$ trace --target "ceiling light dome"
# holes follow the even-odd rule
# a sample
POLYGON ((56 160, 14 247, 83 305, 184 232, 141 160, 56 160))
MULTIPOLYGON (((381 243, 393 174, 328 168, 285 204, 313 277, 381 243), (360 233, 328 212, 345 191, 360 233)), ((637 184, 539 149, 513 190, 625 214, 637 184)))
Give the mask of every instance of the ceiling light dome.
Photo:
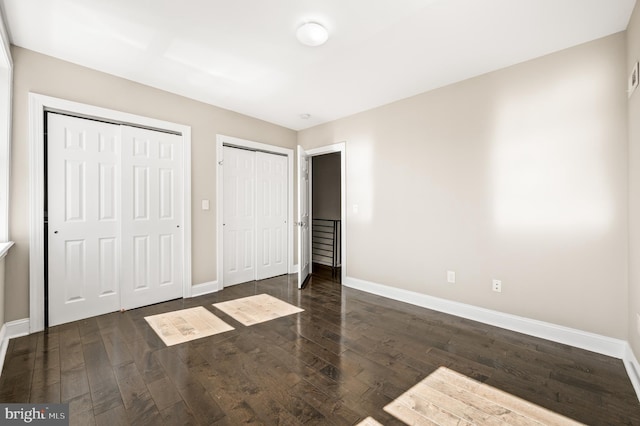
POLYGON ((303 44, 309 46, 318 46, 323 44, 327 41, 328 37, 328 31, 320 24, 313 22, 307 22, 299 27, 296 34, 299 41, 303 44))

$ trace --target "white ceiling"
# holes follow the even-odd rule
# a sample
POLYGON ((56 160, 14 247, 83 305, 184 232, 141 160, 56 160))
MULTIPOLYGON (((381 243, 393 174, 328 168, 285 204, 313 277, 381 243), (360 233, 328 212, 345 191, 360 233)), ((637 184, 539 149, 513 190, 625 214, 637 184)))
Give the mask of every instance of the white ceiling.
POLYGON ((281 125, 297 130, 339 118, 618 32, 626 28, 636 0, 0 0, 12 43, 19 46, 281 125), (296 28, 306 21, 319 22, 328 28, 331 36, 325 46, 305 47, 295 39, 296 28), (312 115, 307 121, 299 117, 304 113, 312 115))

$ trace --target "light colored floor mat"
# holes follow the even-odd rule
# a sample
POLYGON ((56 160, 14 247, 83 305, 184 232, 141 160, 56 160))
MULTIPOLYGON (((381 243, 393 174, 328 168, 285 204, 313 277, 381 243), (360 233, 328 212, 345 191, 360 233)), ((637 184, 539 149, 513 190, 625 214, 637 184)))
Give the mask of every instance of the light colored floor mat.
POLYGON ((421 425, 445 424, 468 425, 485 424, 498 425, 582 425, 577 422, 505 392, 469 378, 445 367, 439 367, 436 371, 387 405, 384 410, 406 424, 421 425))
POLYGON ((201 306, 162 314, 144 317, 145 319, 167 346, 178 344, 205 337, 232 330, 235 328, 223 321, 205 308, 201 306))
POLYGON ((267 294, 258 294, 260 295, 251 296, 224 302, 214 304, 212 305, 224 312, 245 326, 249 326, 304 311, 304 309, 299 308, 267 294))

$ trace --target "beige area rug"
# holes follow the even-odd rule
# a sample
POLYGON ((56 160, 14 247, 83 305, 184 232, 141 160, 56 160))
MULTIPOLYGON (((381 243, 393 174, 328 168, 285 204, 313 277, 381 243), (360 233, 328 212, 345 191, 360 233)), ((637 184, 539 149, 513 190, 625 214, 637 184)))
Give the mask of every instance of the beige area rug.
MULTIPOLYGON (((579 425, 582 424, 485 384, 476 381, 445 367, 440 368, 386 406, 384 410, 406 424, 417 425, 579 425)), ((369 417, 359 424, 363 426, 372 426, 380 423, 369 417)))
POLYGON ((224 302, 213 304, 214 306, 244 325, 249 326, 304 311, 304 309, 299 308, 267 294, 261 294, 259 295, 251 296, 224 302))
POLYGON ((145 319, 167 346, 170 346, 217 334, 235 329, 223 321, 205 308, 201 306, 172 312, 145 317, 145 319))

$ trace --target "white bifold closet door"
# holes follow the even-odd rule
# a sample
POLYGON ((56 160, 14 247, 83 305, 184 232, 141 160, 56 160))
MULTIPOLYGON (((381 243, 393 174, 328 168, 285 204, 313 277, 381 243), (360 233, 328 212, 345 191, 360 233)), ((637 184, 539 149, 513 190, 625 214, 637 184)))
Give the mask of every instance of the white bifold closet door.
POLYGON ((48 114, 47 130, 48 134, 47 158, 48 170, 48 281, 49 325, 55 325, 110 312, 120 310, 120 236, 119 223, 120 217, 119 128, 114 125, 55 114, 48 114))
POLYGON ((183 252, 182 181, 182 155, 181 138, 177 135, 126 126, 122 126, 122 264, 121 303, 123 308, 129 309, 181 297, 183 293, 183 271, 182 256, 183 252))
POLYGON ((56 114, 48 114, 47 128, 48 272, 49 325, 55 325, 119 310, 142 306, 182 296, 182 150, 179 137, 175 135, 56 114))
POLYGON ((287 208, 288 203, 287 196, 287 160, 285 156, 260 152, 256 152, 257 212, 257 264, 256 279, 260 280, 280 275, 287 273, 287 208))
POLYGON ((287 165, 287 158, 280 155, 246 150, 225 146, 223 152, 223 281, 225 286, 282 275, 287 273, 287 165))

